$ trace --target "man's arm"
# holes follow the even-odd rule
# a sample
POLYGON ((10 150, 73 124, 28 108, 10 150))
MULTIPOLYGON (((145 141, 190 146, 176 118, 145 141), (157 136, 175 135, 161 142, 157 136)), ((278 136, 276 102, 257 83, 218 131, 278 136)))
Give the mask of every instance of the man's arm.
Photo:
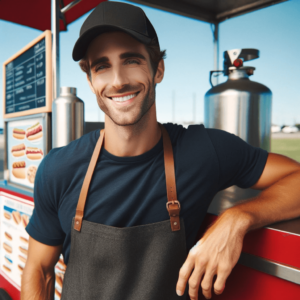
POLYGON ((244 236, 249 231, 278 221, 295 218, 300 216, 300 164, 290 158, 277 154, 269 153, 267 161, 263 172, 260 178, 252 188, 262 190, 259 196, 250 199, 246 202, 237 205, 223 212, 212 226, 207 231, 196 246, 191 249, 187 258, 180 271, 176 289, 181 295, 185 289, 187 282, 189 282, 189 293, 191 300, 197 300, 200 282, 203 294, 207 299, 211 298, 211 292, 213 276, 218 275, 214 285, 214 290, 217 295, 223 292, 227 278, 240 257, 244 236))
POLYGON ((62 245, 56 246, 50 246, 40 243, 29 236, 29 243, 28 256, 27 260, 22 277, 21 288, 21 300, 54 300, 54 290, 55 278, 54 267, 58 260, 62 249, 62 245))
POLYGON ((234 208, 239 212, 251 214, 251 224, 248 231, 257 228, 276 222, 283 220, 291 219, 300 216, 300 198, 299 194, 300 188, 300 163, 282 155, 271 153, 269 153, 266 166, 259 180, 250 188, 255 189, 262 190, 260 195, 243 204, 238 205, 234 208))

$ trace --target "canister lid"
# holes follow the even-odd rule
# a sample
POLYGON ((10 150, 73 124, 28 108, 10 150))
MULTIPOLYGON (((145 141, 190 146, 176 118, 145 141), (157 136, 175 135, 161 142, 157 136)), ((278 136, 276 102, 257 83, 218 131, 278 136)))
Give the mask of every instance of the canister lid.
POLYGON ((61 87, 60 90, 60 95, 72 94, 72 95, 76 96, 76 93, 77 91, 75 87, 61 87))

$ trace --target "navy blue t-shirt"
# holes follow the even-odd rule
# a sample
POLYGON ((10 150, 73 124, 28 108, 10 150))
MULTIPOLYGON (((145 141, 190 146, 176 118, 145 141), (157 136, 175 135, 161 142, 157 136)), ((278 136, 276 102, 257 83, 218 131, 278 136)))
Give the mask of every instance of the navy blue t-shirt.
MULTIPOLYGON (((192 125, 186 129, 179 125, 169 123, 164 125, 170 136, 174 152, 177 195, 181 205, 180 215, 184 220, 186 233, 187 251, 193 246, 199 228, 206 214, 209 205, 212 199, 217 192, 230 186, 235 185, 244 188, 250 187, 258 181, 266 163, 268 152, 259 148, 251 146, 235 135, 216 129, 208 129, 201 125, 192 125)), ((84 219, 89 221, 117 227, 128 227, 153 223, 170 219, 165 205, 167 201, 162 139, 150 150, 142 155, 131 157, 117 157, 102 148, 89 189, 84 215, 84 219)), ((39 242, 49 245, 58 245, 63 244, 63 255, 67 264, 69 256, 71 237, 71 225, 75 212, 81 188, 100 130, 96 130, 85 135, 64 147, 52 149, 40 164, 36 176, 34 188, 34 199, 35 207, 29 224, 26 229, 30 236, 39 242)))

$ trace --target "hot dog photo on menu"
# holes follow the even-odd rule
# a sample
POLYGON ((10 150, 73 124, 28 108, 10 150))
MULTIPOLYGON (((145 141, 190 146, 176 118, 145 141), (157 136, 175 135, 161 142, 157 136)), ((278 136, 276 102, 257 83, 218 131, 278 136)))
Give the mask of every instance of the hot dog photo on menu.
POLYGON ((31 141, 36 140, 42 137, 43 135, 42 126, 38 121, 36 124, 28 128, 27 127, 26 134, 26 138, 31 141))
POLYGON ((36 147, 27 147, 26 150, 26 155, 28 159, 34 160, 38 160, 42 159, 43 155, 43 153, 42 149, 40 149, 36 147))
POLYGON ((11 152, 14 157, 18 157, 26 155, 27 158, 33 160, 37 160, 42 159, 43 155, 43 150, 37 147, 26 147, 25 144, 21 143, 23 144, 19 144, 12 147, 11 152))
POLYGON ((25 139, 25 131, 22 129, 14 128, 13 131, 13 137, 20 140, 21 139, 25 139))
POLYGON ((23 156, 25 155, 25 151, 26 147, 24 143, 20 144, 19 144, 12 147, 11 152, 14 157, 18 157, 23 156))
POLYGON ((28 224, 33 211, 34 205, 32 201, 9 195, 4 195, 0 202, 0 211, 2 216, 0 230, 1 249, 0 250, 1 255, 0 264, 0 272, 7 279, 19 286, 21 285, 21 278, 28 256, 29 236, 25 229, 28 224))
POLYGON ((26 162, 24 161, 20 161, 18 162, 14 162, 12 165, 12 173, 16 178, 25 179, 26 177, 26 171, 25 173, 26 166, 26 162))
POLYGON ((31 118, 25 117, 27 118, 12 121, 7 123, 7 164, 9 172, 9 176, 8 180, 14 183, 33 188, 34 186, 35 178, 38 167, 46 154, 46 150, 47 130, 45 133, 46 127, 45 122, 43 117, 37 117, 31 118))

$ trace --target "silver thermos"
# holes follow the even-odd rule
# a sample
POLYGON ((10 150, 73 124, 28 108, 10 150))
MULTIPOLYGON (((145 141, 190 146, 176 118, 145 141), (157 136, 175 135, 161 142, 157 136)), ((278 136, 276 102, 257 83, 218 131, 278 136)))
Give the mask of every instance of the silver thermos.
POLYGON ((60 87, 60 96, 52 102, 52 148, 55 148, 65 146, 70 143, 70 142, 79 138, 84 134, 84 102, 76 96, 76 88, 72 87, 60 87))
MULTIPOLYGON (((229 79, 224 83, 214 86, 206 93, 204 112, 205 110, 204 122, 205 128, 213 128, 220 129, 235 134, 251 145, 257 147, 270 151, 271 123, 272 94, 269 88, 257 82, 250 81, 249 76, 253 75, 254 67, 244 66, 244 62, 260 57, 258 49, 234 49, 224 52, 224 71, 210 71, 210 83, 213 73, 223 73, 229 79)), ((240 200, 257 196, 259 191, 251 189, 242 189, 236 186, 232 186, 217 193, 214 198, 208 210, 211 214, 219 214, 221 211, 230 207, 240 200)))
POLYGON ((210 71, 210 82, 213 72, 221 72, 228 76, 228 80, 224 83, 212 87, 205 95, 205 108, 204 125, 208 128, 215 128, 225 130, 238 136, 250 144, 256 147, 260 147, 270 152, 271 116, 272 94, 269 88, 259 83, 250 80, 249 76, 253 75, 254 67, 244 66, 244 61, 255 59, 259 57, 259 51, 255 49, 235 49, 224 52, 224 70, 220 71, 210 71))

